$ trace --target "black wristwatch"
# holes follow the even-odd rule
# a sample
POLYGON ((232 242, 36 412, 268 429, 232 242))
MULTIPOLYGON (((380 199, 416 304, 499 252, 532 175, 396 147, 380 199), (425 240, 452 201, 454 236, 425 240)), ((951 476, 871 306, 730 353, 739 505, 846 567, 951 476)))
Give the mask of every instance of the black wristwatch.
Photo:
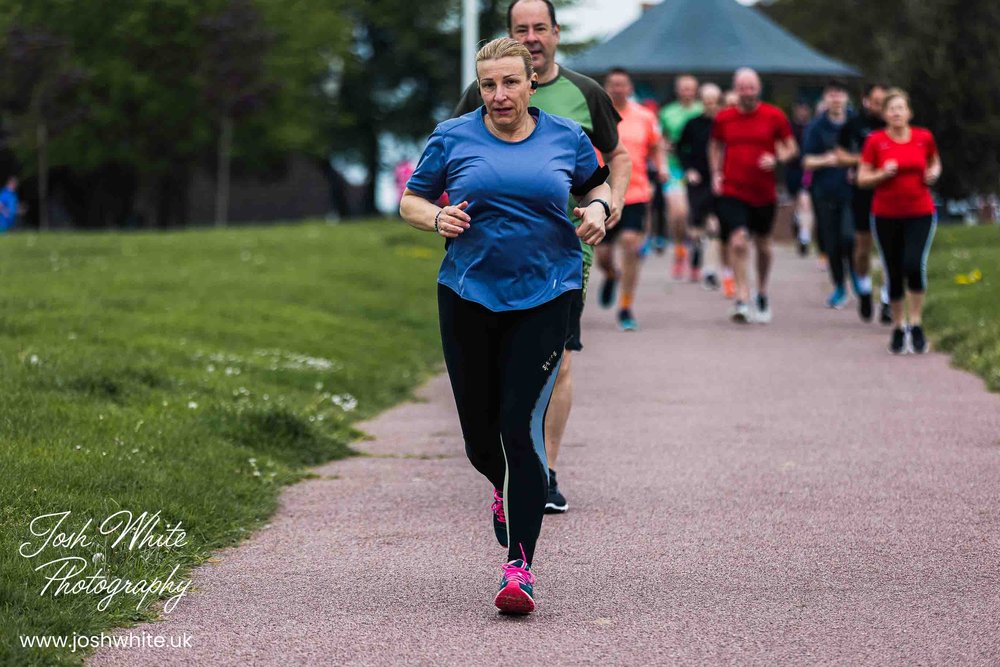
POLYGON ((599 203, 603 206, 605 213, 605 219, 610 218, 611 209, 607 201, 599 198, 595 198, 590 201, 587 206, 588 207, 595 203, 599 203))

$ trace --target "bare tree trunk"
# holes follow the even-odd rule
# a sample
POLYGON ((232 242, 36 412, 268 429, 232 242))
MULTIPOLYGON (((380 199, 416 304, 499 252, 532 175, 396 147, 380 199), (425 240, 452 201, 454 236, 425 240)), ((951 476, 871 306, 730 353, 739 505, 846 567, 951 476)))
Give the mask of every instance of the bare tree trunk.
POLYGON ((377 203, 377 189, 378 179, 381 162, 380 144, 378 130, 373 126, 369 126, 366 130, 368 135, 366 139, 367 145, 365 159, 368 175, 368 180, 366 184, 362 206, 362 215, 370 216, 378 214, 377 203))
POLYGON ((38 123, 37 132, 38 166, 39 224, 39 229, 45 232, 49 227, 48 194, 49 186, 48 150, 48 135, 46 123, 43 121, 38 123))
POLYGON ((215 206, 215 225, 219 227, 226 226, 228 218, 230 187, 230 178, 231 156, 233 136, 233 120, 229 115, 222 117, 218 147, 217 176, 216 180, 217 186, 215 206))

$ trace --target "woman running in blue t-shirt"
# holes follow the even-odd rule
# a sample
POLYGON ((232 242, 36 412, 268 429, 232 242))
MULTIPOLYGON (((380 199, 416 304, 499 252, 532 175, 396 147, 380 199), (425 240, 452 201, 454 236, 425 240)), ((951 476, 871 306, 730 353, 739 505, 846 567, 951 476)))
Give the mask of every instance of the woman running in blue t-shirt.
POLYGON ((438 277, 439 315, 444 356, 453 389, 469 460, 494 485, 493 522, 498 541, 509 550, 495 604, 503 612, 528 613, 534 610, 532 561, 547 496, 548 471, 544 443, 544 418, 565 343, 571 299, 583 284, 580 239, 593 246, 604 238, 610 191, 606 168, 599 166, 594 147, 577 123, 528 107, 537 84, 528 49, 515 40, 505 37, 486 44, 477 55, 477 75, 484 106, 471 113, 441 123, 433 133, 401 199, 400 214, 416 229, 435 232, 446 238, 446 253, 438 277), (571 192, 577 199, 578 229, 568 218, 565 206, 571 192), (456 205, 442 208, 433 203, 445 191, 456 205))

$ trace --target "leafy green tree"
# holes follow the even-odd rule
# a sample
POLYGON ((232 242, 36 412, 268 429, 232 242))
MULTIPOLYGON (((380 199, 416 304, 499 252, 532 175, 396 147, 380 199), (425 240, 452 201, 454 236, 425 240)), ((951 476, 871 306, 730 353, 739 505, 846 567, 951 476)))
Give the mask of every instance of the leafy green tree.
POLYGON ((858 67, 869 76, 909 90, 916 122, 931 129, 937 137, 945 169, 938 190, 947 197, 959 197, 978 192, 997 192, 1000 188, 1000 54, 1000 4, 989 0, 904 0, 890 4, 853 0, 832 3, 821 0, 778 0, 765 10, 771 17, 814 46, 858 67))
POLYGON ((271 35, 262 25, 260 13, 250 0, 229 0, 226 7, 218 14, 203 20, 201 25, 206 34, 205 56, 202 62, 202 74, 207 102, 218 120, 219 128, 217 158, 215 221, 217 226, 225 226, 228 217, 230 177, 234 126, 238 120, 254 113, 267 102, 267 96, 274 91, 264 78, 264 55, 271 42, 271 35))
POLYGON ((59 134, 82 116, 82 109, 75 99, 86 76, 82 69, 74 64, 68 41, 45 31, 12 25, 6 34, 0 55, 3 108, 6 112, 5 124, 10 127, 14 142, 23 152, 37 153, 37 173, 40 229, 47 229, 49 225, 48 203, 49 151, 50 139, 59 134))
MULTIPOLYGON (((86 122, 76 123, 51 142, 52 165, 64 167, 90 185, 78 196, 83 200, 126 202, 124 208, 153 228, 185 221, 186 188, 193 170, 202 163, 219 161, 221 129, 220 108, 228 105, 234 119, 230 154, 252 169, 264 169, 295 151, 327 157, 332 146, 329 128, 333 105, 325 88, 333 58, 346 47, 350 25, 345 21, 340 0, 250 0, 243 3, 243 15, 259 14, 254 34, 241 36, 243 47, 256 42, 261 48, 240 75, 250 75, 254 82, 218 89, 222 63, 203 64, 220 53, 218 25, 214 34, 210 23, 233 12, 234 0, 104 0, 100 2, 77 2, 69 0, 0 0, 0 35, 14 24, 53 35, 64 42, 89 76, 80 89, 76 104, 88 112, 86 122), (247 95, 257 100, 252 116, 245 115, 247 95)), ((74 210, 91 224, 118 224, 121 217, 107 218, 109 206, 83 203, 74 210)), ((35 148, 18 141, 18 155, 24 163, 33 161, 35 148)))
MULTIPOLYGON (((334 82, 337 106, 332 129, 336 151, 361 162, 370 176, 364 202, 365 213, 375 212, 376 176, 381 168, 380 138, 386 134, 406 139, 419 139, 426 136, 453 108, 461 92, 460 53, 461 44, 460 21, 461 0, 347 0, 347 15, 353 26, 353 43, 347 54, 336 63, 334 82)), ((510 0, 480 0, 480 38, 487 39, 506 33, 506 11, 510 0)), ((574 5, 577 0, 556 0, 557 7, 574 5)))

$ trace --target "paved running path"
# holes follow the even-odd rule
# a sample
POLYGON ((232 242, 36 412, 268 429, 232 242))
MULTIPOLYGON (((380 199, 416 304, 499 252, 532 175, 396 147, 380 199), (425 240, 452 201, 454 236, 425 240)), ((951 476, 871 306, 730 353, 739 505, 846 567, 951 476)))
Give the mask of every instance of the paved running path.
POLYGON ((190 594, 165 621, 132 630, 157 634, 193 633, 193 650, 102 650, 90 665, 322 665, 1000 664, 1000 397, 988 394, 979 378, 950 368, 945 356, 892 358, 886 351, 887 329, 859 323, 852 311, 834 312, 820 307, 827 285, 813 263, 781 250, 773 292, 774 324, 736 327, 725 320, 725 301, 692 285, 669 283, 664 258, 648 262, 637 305, 642 331, 623 335, 591 300, 585 318, 585 351, 575 359, 578 394, 560 466, 560 481, 571 503, 568 515, 546 518, 537 556, 539 611, 524 619, 500 618, 490 606, 503 556, 489 524, 490 487, 465 460, 448 381, 440 376, 421 390, 426 402, 403 405, 363 426, 377 439, 358 445, 372 456, 322 465, 320 478, 287 489, 272 523, 240 547, 220 552, 221 563, 196 570, 197 593, 190 594))

